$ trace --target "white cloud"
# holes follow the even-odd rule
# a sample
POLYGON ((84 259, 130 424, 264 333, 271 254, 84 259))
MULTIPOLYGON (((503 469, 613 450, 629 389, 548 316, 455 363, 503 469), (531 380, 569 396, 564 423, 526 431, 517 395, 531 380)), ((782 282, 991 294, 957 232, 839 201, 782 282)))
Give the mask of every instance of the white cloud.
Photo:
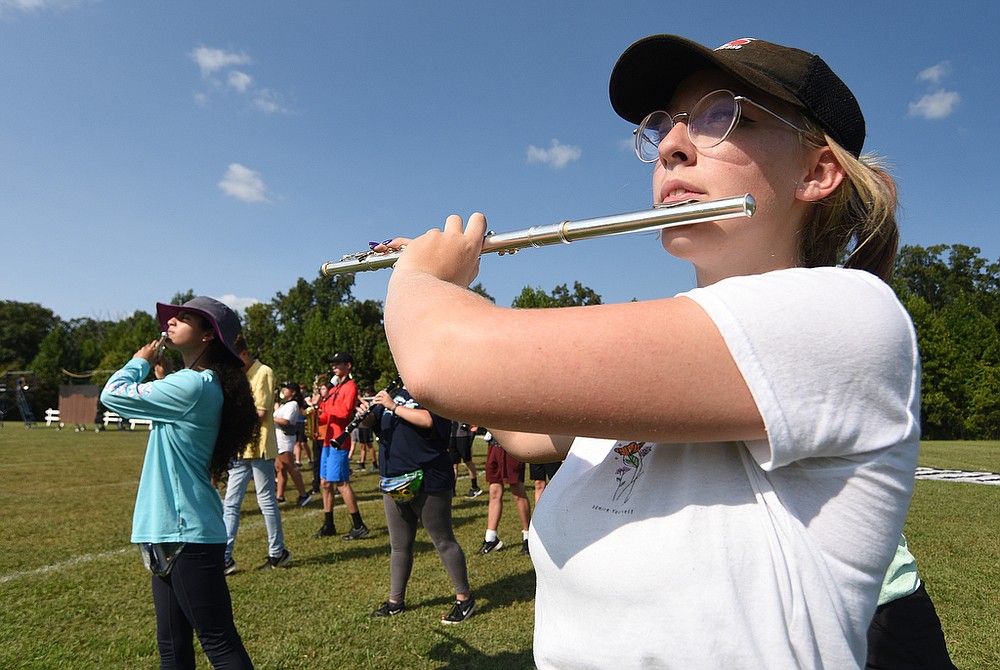
POLYGON ((253 106, 262 111, 269 114, 276 112, 287 113, 289 110, 282 104, 279 95, 268 89, 263 88, 255 91, 253 102, 253 106))
POLYGON ((945 118, 952 114, 960 103, 961 97, 958 92, 944 89, 941 85, 944 80, 950 76, 952 69, 949 61, 943 61, 918 72, 917 81, 929 83, 928 89, 935 88, 917 101, 909 104, 908 116, 932 120, 945 118))
POLYGON ((949 61, 943 61, 920 72, 917 77, 918 81, 924 81, 936 84, 940 84, 941 80, 951 72, 951 67, 949 61))
POLYGON ((540 148, 530 145, 527 150, 527 159, 528 163, 541 163, 546 164, 555 169, 559 169, 565 167, 569 162, 577 160, 582 156, 582 150, 578 147, 562 144, 556 139, 552 139, 550 148, 546 149, 540 148))
POLYGON ((218 184, 219 188, 227 195, 247 203, 271 203, 267 195, 269 191, 259 173, 238 163, 231 163, 228 167, 226 174, 218 184))
POLYGON ((234 89, 241 93, 245 92, 249 89, 253 82, 252 76, 238 70, 229 71, 227 82, 229 87, 234 89))
POLYGON ((949 116, 960 102, 959 92, 940 90, 924 96, 918 101, 909 105, 909 116, 927 119, 941 119, 949 116))
POLYGON ((27 14, 41 11, 50 10, 61 11, 71 9, 83 3, 82 0, 0 0, 0 17, 7 15, 20 14, 27 14))
POLYGON ((243 53, 237 53, 215 48, 203 47, 198 47, 188 54, 198 65, 203 77, 208 77, 220 70, 234 65, 246 65, 252 62, 250 57, 243 53))
POLYGON ((215 298, 237 312, 240 312, 244 310, 248 307, 261 302, 261 301, 255 298, 242 298, 232 294, 228 294, 215 298))
POLYGON ((247 53, 201 46, 191 51, 188 55, 198 66, 206 88, 196 93, 194 97, 196 104, 204 106, 209 103, 212 95, 228 92, 242 96, 250 106, 267 114, 290 112, 281 95, 270 89, 260 86, 246 68, 254 61, 247 53))

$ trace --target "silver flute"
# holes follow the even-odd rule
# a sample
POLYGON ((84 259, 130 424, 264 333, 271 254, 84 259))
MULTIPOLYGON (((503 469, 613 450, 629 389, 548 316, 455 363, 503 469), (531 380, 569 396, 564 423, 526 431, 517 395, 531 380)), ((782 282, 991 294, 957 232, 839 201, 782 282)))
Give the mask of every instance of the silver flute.
MULTIPOLYGON (((656 206, 652 209, 575 221, 565 221, 504 233, 488 232, 484 238, 481 253, 513 254, 524 248, 566 244, 579 240, 629 233, 651 231, 703 222, 753 216, 757 206, 751 194, 704 202, 694 200, 656 206)), ((383 252, 365 251, 343 256, 340 261, 324 263, 320 272, 326 276, 382 269, 392 267, 400 257, 400 251, 383 252)))

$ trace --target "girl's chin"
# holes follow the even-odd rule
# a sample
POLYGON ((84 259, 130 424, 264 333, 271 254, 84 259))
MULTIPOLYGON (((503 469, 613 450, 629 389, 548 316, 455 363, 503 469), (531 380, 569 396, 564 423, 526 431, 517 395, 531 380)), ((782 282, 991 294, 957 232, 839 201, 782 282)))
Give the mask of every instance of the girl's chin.
POLYGON ((665 251, 671 255, 686 260, 703 246, 688 233, 675 231, 663 231, 661 238, 661 244, 665 251))

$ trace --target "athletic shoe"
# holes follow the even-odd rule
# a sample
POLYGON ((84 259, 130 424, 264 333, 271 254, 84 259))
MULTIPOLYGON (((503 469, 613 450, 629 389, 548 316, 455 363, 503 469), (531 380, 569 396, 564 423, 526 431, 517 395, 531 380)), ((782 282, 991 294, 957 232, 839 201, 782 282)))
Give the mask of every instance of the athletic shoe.
POLYGON ((295 467, 299 469, 303 468, 302 467, 302 463, 300 461, 296 461, 295 463, 295 467))
POLYGON ((483 494, 483 490, 478 487, 470 488, 469 492, 467 493, 465 497, 471 499, 478 497, 483 494))
POLYGON ((520 555, 530 555, 529 544, 526 538, 522 543, 522 547, 520 551, 520 555))
POLYGON ((263 564, 256 569, 260 571, 271 569, 275 569, 287 566, 291 559, 291 553, 286 549, 284 549, 281 555, 277 557, 268 556, 263 564))
POLYGON ((370 617, 390 617, 401 613, 406 609, 403 603, 394 603, 386 601, 376 610, 370 614, 370 617))
POLYGON ((282 504, 283 504, 287 501, 286 500, 284 496, 281 496, 276 498, 277 503, 282 504))
POLYGON ((299 496, 297 503, 297 507, 304 507, 312 500, 313 494, 308 492, 304 495, 299 496))
POLYGON ((366 468, 367 467, 363 464, 359 464, 358 466, 353 469, 356 471, 364 471, 366 468))
POLYGON ((471 616, 476 609, 476 603, 475 599, 471 597, 464 601, 457 600, 455 604, 449 613, 441 617, 442 624, 454 624, 463 622, 471 616))
POLYGON ((484 541, 477 553, 483 555, 496 551, 502 550, 504 546, 503 542, 499 538, 492 541, 484 541))
POLYGON ((317 538, 332 536, 336 535, 336 531, 334 526, 323 525, 312 537, 317 538))
POLYGON ((369 528, 365 525, 360 526, 362 527, 356 528, 352 528, 349 533, 343 536, 342 539, 348 541, 356 540, 361 539, 369 535, 369 528))
POLYGON ((378 472, 378 470, 377 466, 372 466, 368 468, 368 473, 374 473, 378 472))
POLYGON ((234 574, 238 568, 236 563, 231 557, 225 564, 224 570, 224 574, 227 576, 234 574))

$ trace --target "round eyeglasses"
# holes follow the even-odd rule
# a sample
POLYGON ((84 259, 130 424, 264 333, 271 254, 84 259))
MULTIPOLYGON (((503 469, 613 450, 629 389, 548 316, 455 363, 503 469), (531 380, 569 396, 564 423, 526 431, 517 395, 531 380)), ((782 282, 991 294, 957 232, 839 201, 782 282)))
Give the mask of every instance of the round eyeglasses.
POLYGON ((728 90, 721 89, 709 93, 696 102, 690 112, 680 112, 672 116, 666 111, 658 110, 648 114, 635 131, 635 151, 640 160, 647 163, 656 163, 659 159, 659 144, 677 123, 678 119, 684 120, 690 142, 699 149, 707 149, 717 146, 727 138, 740 122, 743 103, 747 103, 765 112, 801 134, 810 132, 785 119, 774 112, 744 96, 738 96, 728 90))

